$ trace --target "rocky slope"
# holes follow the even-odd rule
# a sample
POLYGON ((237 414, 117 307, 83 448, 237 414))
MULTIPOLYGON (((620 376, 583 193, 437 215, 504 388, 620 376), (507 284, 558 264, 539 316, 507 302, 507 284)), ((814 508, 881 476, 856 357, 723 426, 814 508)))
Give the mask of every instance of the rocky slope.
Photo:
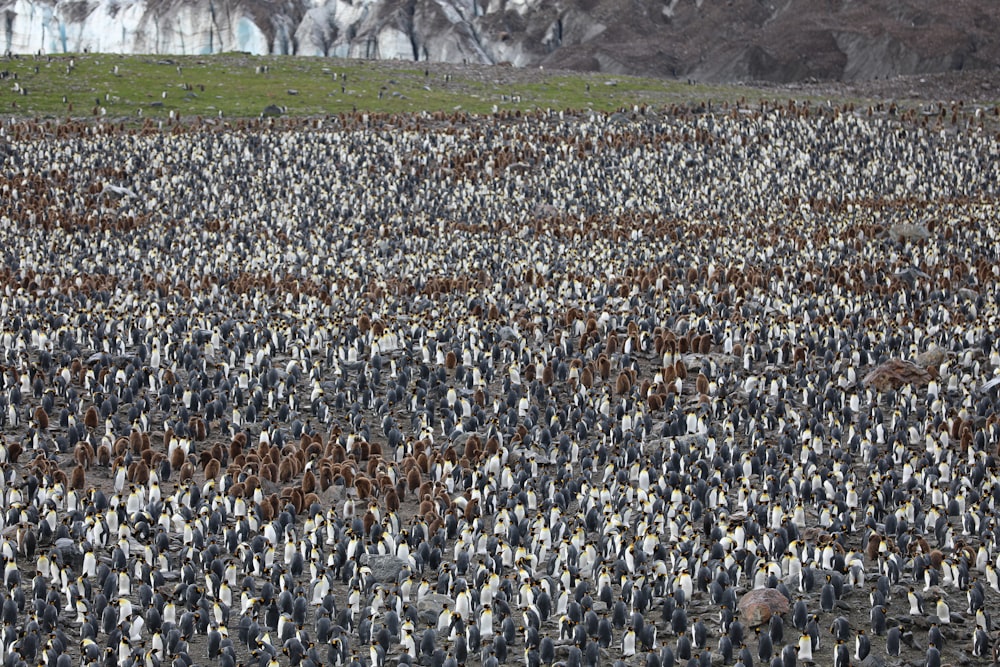
POLYGON ((511 64, 691 78, 707 81, 836 79, 857 80, 975 68, 996 68, 1000 63, 1000 8, 994 0, 957 0, 948 4, 923 0, 629 0, 205 0, 0 0, 0 50, 23 53, 81 51, 136 53, 195 54, 237 50, 258 53, 511 64))

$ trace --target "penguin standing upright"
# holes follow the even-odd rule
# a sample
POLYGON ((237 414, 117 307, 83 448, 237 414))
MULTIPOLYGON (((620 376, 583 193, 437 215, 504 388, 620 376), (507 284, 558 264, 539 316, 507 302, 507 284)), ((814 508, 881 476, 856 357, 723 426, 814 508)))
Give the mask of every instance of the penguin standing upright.
POLYGON ((843 640, 838 639, 834 647, 834 667, 850 667, 850 653, 847 645, 843 640))
POLYGON ((768 633, 771 640, 772 646, 779 646, 783 644, 784 622, 781 616, 777 614, 772 614, 769 623, 768 633))
POLYGON ((679 660, 686 661, 690 660, 692 656, 692 648, 690 638, 686 635, 682 635, 677 639, 676 650, 676 656, 679 660))
POLYGON ((870 642, 868 636, 865 634, 864 629, 860 629, 855 639, 855 659, 858 661, 862 661, 870 654, 870 642))
POLYGON ((972 653, 974 657, 987 657, 990 651, 989 640, 989 636, 983 628, 977 627, 973 636, 973 646, 972 653))
POLYGON ((941 667, 941 660, 940 651, 934 644, 930 644, 926 650, 925 667, 941 667))
POLYGON ((821 633, 818 622, 818 616, 813 615, 806 626, 805 634, 809 635, 811 639, 813 654, 820 649, 821 633))
POLYGON ((928 630, 928 645, 933 645, 939 648, 942 648, 944 644, 943 636, 940 628, 936 623, 932 623, 930 628, 928 630))
POLYGON ((682 635, 687 631, 688 623, 687 615, 684 607, 676 607, 671 615, 671 630, 676 635, 682 635))
POLYGON ((694 645, 698 650, 705 648, 707 640, 708 631, 706 626, 700 619, 696 619, 692 627, 692 636, 694 645))
POLYGON ((732 662, 733 652, 733 646, 727 634, 723 634, 719 639, 718 648, 717 652, 722 656, 724 664, 729 664, 732 662))
POLYGON ((944 599, 943 597, 939 597, 936 604, 936 614, 940 623, 943 624, 951 624, 950 611, 950 607, 944 599))
POLYGON ((870 614, 871 618, 871 629, 873 634, 880 636, 886 633, 886 620, 885 607, 881 606, 872 607, 870 614))
POLYGON ((899 626, 895 626, 887 630, 886 641, 886 651, 889 656, 896 657, 900 656, 901 645, 901 632, 899 626))
POLYGON ((821 590, 820 602, 821 610, 828 613, 834 610, 836 603, 836 594, 835 589, 828 576, 827 581, 823 586, 821 590))
POLYGON ((803 662, 808 661, 812 661, 813 657, 812 650, 813 648, 812 639, 808 633, 804 633, 800 635, 798 643, 798 660, 803 662))
POLYGON ((539 647, 539 656, 540 660, 543 665, 549 665, 555 660, 555 643, 550 637, 545 636, 540 640, 539 647))
POLYGON ((634 629, 630 628, 623 634, 621 645, 622 655, 625 657, 630 657, 636 655, 636 637, 634 629))
POLYGON ((849 620, 842 616, 838 616, 831 625, 830 632, 835 638, 846 642, 849 639, 851 630, 849 620))
MULTIPOLYGON (((992 631, 992 623, 990 613, 989 615, 981 605, 975 612, 975 620, 976 626, 983 629, 988 632, 992 631)), ((970 595, 973 589, 970 589, 970 595)))
POLYGON ((799 598, 795 603, 793 607, 793 613, 792 618, 794 627, 801 632, 805 630, 805 627, 808 621, 808 607, 803 599, 799 598))
POLYGON ((760 632, 758 628, 758 644, 757 657, 764 663, 769 663, 773 654, 773 646, 769 632, 760 632))
POLYGON ((924 612, 923 599, 921 595, 911 586, 908 591, 907 595, 909 606, 909 614, 912 616, 923 616, 924 612))
POLYGON ((599 620, 597 631, 597 641, 600 648, 609 648, 612 642, 613 630, 613 625, 606 615, 599 620))
POLYGON ((985 573, 986 581, 990 588, 1000 594, 1000 577, 992 563, 987 563, 985 573))

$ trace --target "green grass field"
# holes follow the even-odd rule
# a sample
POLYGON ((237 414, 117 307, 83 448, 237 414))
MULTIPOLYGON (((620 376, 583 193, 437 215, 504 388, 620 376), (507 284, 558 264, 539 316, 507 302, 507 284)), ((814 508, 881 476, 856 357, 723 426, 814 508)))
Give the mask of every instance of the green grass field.
MULTIPOLYGON (((260 117, 268 107, 278 107, 282 116, 317 117, 357 111, 391 113, 460 111, 472 114, 544 110, 587 110, 611 112, 645 105, 657 109, 673 105, 707 105, 740 101, 750 106, 761 101, 783 104, 791 100, 816 104, 855 104, 862 108, 890 100, 903 108, 918 109, 925 100, 911 96, 853 94, 822 86, 804 87, 693 84, 671 79, 495 66, 283 56, 254 56, 237 52, 207 56, 179 56, 92 54, 0 57, 0 118, 52 120, 98 118, 135 123, 172 117, 188 120, 220 116, 231 119, 260 117)), ((988 102, 989 127, 996 130, 997 101, 988 102)), ((975 105, 964 111, 975 114, 975 105)))
POLYGON ((102 116, 117 119, 167 118, 172 114, 181 118, 221 116, 233 118, 258 116, 271 104, 292 116, 318 116, 359 110, 394 113, 428 111, 483 113, 508 110, 562 109, 612 111, 640 104, 655 106, 763 96, 763 92, 738 86, 707 86, 662 79, 479 66, 462 67, 430 63, 350 60, 232 54, 208 56, 124 56, 109 54, 79 54, 51 56, 18 56, 0 59, 0 115, 57 119, 102 116))

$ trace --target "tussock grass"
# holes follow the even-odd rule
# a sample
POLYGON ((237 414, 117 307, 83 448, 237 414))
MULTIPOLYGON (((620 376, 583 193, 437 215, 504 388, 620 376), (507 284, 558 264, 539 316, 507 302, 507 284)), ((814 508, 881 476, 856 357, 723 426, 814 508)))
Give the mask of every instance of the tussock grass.
POLYGON ((763 92, 739 86, 707 86, 662 79, 479 66, 454 66, 446 64, 249 55, 234 53, 209 56, 175 56, 92 54, 45 56, 17 56, 0 59, 0 114, 20 117, 53 118, 102 116, 117 119, 217 116, 235 118, 259 116, 271 104, 290 116, 313 116, 356 111, 381 112, 448 112, 489 113, 495 111, 531 111, 539 108, 612 111, 644 104, 652 106, 762 96, 763 92))

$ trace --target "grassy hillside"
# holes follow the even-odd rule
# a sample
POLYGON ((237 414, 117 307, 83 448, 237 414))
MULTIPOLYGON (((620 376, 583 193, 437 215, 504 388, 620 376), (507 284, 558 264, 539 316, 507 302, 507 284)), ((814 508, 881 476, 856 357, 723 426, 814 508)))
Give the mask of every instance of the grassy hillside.
POLYGON ((497 110, 524 111, 540 108, 613 110, 643 103, 657 106, 672 103, 737 98, 748 91, 738 86, 695 86, 671 80, 479 66, 451 66, 446 64, 283 57, 258 57, 240 54, 196 57, 127 56, 103 54, 80 54, 53 56, 19 56, 0 59, 0 114, 58 118, 103 115, 113 118, 153 118, 202 116, 255 117, 273 104, 289 115, 310 116, 356 111, 396 112, 461 110, 476 114, 497 110))

